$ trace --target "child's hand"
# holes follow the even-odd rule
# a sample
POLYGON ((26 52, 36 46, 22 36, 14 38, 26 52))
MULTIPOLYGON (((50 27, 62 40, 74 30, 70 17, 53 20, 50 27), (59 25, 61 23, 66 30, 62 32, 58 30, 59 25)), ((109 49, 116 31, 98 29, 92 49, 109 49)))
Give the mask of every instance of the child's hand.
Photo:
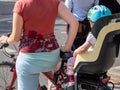
POLYGON ((84 52, 88 51, 89 47, 92 46, 89 42, 85 42, 82 46, 79 47, 74 51, 73 56, 74 57, 76 58, 77 54, 86 53, 84 52))
POLYGON ((73 56, 74 57, 76 58, 77 54, 85 53, 86 52, 88 48, 86 48, 85 44, 81 46, 74 51, 73 56))
POLYGON ((76 58, 77 54, 79 54, 77 50, 75 50, 73 54, 73 57, 76 58))

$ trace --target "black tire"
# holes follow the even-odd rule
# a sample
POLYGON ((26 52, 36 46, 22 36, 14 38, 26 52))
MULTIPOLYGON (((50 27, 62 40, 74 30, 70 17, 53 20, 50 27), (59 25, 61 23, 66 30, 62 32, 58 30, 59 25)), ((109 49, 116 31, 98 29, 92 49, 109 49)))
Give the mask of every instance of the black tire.
MULTIPOLYGON (((13 71, 12 73, 11 69, 14 65, 14 63, 6 61, 5 62, 1 62, 0 65, 0 90, 7 90, 7 89, 11 82, 12 78, 13 71)), ((15 88, 16 84, 16 83, 15 81, 13 88, 15 88)), ((15 90, 17 89, 13 89, 11 90, 15 90)))
POLYGON ((109 86, 105 85, 103 85, 104 89, 105 90, 112 90, 109 86))

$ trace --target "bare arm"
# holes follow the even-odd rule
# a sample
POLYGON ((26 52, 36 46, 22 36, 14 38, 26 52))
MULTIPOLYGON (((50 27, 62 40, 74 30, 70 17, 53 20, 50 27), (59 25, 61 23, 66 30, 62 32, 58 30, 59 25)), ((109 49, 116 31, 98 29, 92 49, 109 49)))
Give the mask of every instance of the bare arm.
POLYGON ((65 51, 70 51, 71 49, 71 47, 76 36, 78 28, 78 21, 77 20, 70 11, 64 4, 63 2, 60 2, 59 6, 58 11, 59 16, 67 23, 70 25, 69 31, 66 43, 65 42, 65 46, 64 49, 61 50, 65 51))
POLYGON ((12 32, 10 36, 10 37, 5 36, 1 36, 0 39, 0 43, 4 43, 8 42, 9 44, 13 44, 18 42, 20 39, 22 31, 23 25, 23 21, 22 17, 18 14, 17 13, 13 13, 13 21, 12 32))
POLYGON ((23 25, 23 21, 22 16, 18 15, 20 14, 14 13, 13 16, 13 27, 12 25, 13 29, 12 27, 12 33, 8 39, 8 43, 13 44, 19 41, 21 36, 23 25))
POLYGON ((86 41, 84 44, 76 49, 73 54, 73 57, 76 57, 78 55, 76 54, 84 53, 88 50, 91 45, 92 47, 92 44, 86 41))

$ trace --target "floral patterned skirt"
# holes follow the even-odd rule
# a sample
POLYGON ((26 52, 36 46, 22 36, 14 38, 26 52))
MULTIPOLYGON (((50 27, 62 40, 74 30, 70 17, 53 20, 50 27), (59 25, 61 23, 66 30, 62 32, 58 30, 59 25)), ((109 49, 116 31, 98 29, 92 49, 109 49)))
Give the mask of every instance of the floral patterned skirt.
POLYGON ((58 48, 59 48, 59 46, 57 42, 57 40, 56 40, 54 35, 48 35, 48 37, 47 38, 43 38, 43 36, 39 34, 40 35, 36 35, 36 34, 34 31, 27 36, 23 36, 21 39, 19 47, 19 51, 23 52, 27 52, 31 53, 36 52, 49 52, 58 48))

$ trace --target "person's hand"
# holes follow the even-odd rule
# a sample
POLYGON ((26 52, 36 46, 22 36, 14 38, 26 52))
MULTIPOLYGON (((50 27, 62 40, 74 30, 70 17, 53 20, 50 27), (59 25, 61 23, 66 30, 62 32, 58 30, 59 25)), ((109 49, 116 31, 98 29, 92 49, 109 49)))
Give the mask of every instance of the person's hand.
POLYGON ((1 44, 7 43, 8 36, 4 36, 4 35, 0 37, 0 43, 3 43, 1 44))
POLYGON ((73 57, 75 57, 76 59, 77 54, 81 54, 86 52, 87 50, 88 52, 89 47, 93 45, 89 42, 85 42, 84 44, 80 46, 75 50, 74 49, 73 57))
POLYGON ((74 51, 73 56, 75 59, 77 55, 78 54, 80 54, 76 51, 74 51))
POLYGON ((61 45, 63 46, 60 47, 61 51, 66 52, 70 52, 71 50, 71 48, 69 48, 66 46, 61 45))
POLYGON ((74 50, 73 57, 76 58, 77 54, 80 54, 85 52, 83 47, 81 45, 80 47, 74 50))

